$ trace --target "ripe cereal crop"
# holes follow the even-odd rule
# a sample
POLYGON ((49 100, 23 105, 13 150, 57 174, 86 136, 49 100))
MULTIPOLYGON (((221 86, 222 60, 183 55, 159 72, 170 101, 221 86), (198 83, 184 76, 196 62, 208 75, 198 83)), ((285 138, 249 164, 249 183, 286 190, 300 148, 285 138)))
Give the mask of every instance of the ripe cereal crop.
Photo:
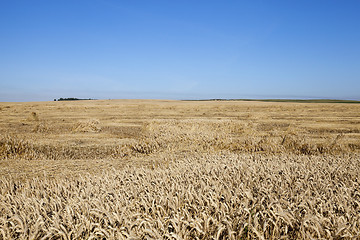
POLYGON ((360 105, 337 103, 285 103, 229 101, 94 100, 70 102, 0 103, 0 239, 360 239, 360 116, 360 105))

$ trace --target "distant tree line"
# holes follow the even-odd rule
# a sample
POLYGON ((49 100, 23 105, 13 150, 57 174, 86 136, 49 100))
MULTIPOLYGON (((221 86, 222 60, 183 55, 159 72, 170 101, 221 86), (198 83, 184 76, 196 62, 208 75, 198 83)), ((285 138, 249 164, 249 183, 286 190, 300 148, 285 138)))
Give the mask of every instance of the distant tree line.
POLYGON ((69 101, 84 100, 96 100, 94 99, 90 99, 92 98, 87 99, 73 98, 60 98, 58 99, 54 99, 54 101, 69 101))
POLYGON ((252 101, 271 102, 287 102, 306 103, 351 103, 360 104, 360 101, 356 100, 348 100, 328 99, 200 99, 198 100, 182 100, 185 101, 252 101))

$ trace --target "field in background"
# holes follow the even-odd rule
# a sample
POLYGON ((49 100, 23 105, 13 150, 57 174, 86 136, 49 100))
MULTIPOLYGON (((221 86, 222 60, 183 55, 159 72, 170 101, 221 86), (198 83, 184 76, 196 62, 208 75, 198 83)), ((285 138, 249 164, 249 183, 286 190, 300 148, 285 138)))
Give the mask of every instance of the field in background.
POLYGON ((105 167, 121 165, 129 160, 140 159, 140 164, 146 159, 150 159, 156 155, 154 161, 178 154, 186 154, 194 152, 203 153, 226 151, 237 153, 251 153, 274 154, 290 153, 311 155, 326 154, 345 154, 360 151, 360 104, 319 104, 240 102, 217 102, 134 100, 115 100, 101 101, 92 101, 19 103, 0 103, 0 141, 1 175, 37 175, 47 171, 51 175, 68 170, 72 173, 78 171, 98 171, 105 167), (45 160, 47 164, 39 163, 45 160), (31 159, 39 161, 25 161, 31 159))
POLYGON ((0 190, 0 239, 30 237, 54 237, 86 239, 90 237, 113 239, 125 238, 206 239, 213 237, 217 239, 278 239, 282 236, 293 239, 360 237, 360 186, 358 177, 360 173, 360 104, 221 101, 103 100, 70 102, 0 103, 0 190))

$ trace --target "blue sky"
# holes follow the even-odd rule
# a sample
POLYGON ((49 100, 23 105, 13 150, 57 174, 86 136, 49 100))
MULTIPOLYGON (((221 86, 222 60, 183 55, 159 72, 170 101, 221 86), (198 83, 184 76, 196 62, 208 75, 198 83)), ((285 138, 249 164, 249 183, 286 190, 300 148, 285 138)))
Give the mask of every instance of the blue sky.
POLYGON ((238 98, 317 98, 360 99, 360 1, 305 0, 301 1, 282 0, 216 1, 172 1, 62 0, 31 0, 2 0, 0 4, 0 101, 44 101, 65 97, 108 99, 133 98, 170 99, 238 98))

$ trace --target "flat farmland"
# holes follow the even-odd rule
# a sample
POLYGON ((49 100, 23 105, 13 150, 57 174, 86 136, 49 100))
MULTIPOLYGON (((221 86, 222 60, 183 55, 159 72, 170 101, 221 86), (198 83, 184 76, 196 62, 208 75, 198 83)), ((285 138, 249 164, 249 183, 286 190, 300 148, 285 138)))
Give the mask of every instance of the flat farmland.
POLYGON ((244 239, 353 239, 360 238, 360 118, 360 104, 274 102, 220 101, 114 100, 87 100, 83 101, 67 101, 12 103, 0 103, 0 239, 244 239))

